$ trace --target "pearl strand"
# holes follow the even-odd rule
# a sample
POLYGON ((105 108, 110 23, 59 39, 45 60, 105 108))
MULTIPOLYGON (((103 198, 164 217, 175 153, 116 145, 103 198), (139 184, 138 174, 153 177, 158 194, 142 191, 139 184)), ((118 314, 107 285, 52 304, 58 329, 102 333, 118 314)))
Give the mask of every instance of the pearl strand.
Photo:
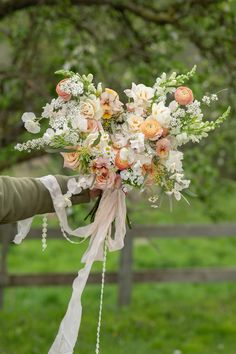
POLYGON ((48 216, 44 215, 42 221, 42 251, 45 251, 47 247, 47 230, 48 222, 47 217, 48 216))
POLYGON ((97 328, 96 348, 95 353, 98 354, 99 354, 100 350, 100 340, 101 324, 102 318, 103 300, 104 294, 105 276, 106 268, 107 252, 107 248, 106 241, 105 239, 104 251, 104 255, 102 271, 102 279, 101 286, 100 299, 99 314, 97 328))

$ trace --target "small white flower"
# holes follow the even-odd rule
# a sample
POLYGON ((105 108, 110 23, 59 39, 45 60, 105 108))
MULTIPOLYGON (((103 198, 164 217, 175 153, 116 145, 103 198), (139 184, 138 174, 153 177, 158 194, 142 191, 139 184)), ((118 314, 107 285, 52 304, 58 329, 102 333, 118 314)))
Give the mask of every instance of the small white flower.
POLYGON ((167 160, 165 161, 165 165, 168 171, 173 172, 182 172, 183 168, 182 167, 183 153, 179 151, 170 150, 167 160))
POLYGON ((44 139, 45 143, 50 143, 55 134, 55 131, 53 129, 49 128, 48 128, 44 134, 43 137, 43 141, 44 139))
POLYGON ((40 132, 40 126, 38 121, 35 120, 37 119, 34 113, 30 112, 27 112, 23 114, 21 118, 24 123, 24 125, 25 129, 31 133, 35 134, 40 132))

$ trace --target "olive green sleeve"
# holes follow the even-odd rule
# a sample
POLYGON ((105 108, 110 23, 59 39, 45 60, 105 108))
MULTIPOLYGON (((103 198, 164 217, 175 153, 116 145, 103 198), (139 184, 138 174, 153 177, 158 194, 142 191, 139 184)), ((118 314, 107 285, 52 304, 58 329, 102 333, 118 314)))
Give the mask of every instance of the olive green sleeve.
MULTIPOLYGON (((0 224, 13 222, 25 219, 38 214, 54 212, 54 209, 51 197, 49 192, 39 179, 31 178, 17 178, 5 176, 0 176, 0 224)), ((81 194, 72 197, 72 203, 77 204, 89 202, 89 191, 85 190, 81 194)), ((57 180, 61 188, 63 194, 65 194, 67 190, 67 184, 69 177, 58 175, 56 175, 57 180)))

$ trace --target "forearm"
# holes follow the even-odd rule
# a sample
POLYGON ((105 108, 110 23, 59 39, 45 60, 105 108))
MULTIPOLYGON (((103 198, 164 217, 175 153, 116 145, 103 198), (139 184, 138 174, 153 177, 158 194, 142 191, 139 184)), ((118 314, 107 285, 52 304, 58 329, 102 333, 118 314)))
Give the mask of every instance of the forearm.
MULTIPOLYGON (((4 177, 0 177, 0 224, 9 223, 28 218, 35 215, 54 212, 54 209, 51 197, 49 192, 39 180, 34 178, 24 178, 4 177)), ((89 201, 89 191, 83 191, 82 193, 72 198, 72 203, 75 204, 84 203, 89 201)), ((57 175, 56 177, 61 188, 63 195, 67 190, 67 185, 68 177, 57 175)))

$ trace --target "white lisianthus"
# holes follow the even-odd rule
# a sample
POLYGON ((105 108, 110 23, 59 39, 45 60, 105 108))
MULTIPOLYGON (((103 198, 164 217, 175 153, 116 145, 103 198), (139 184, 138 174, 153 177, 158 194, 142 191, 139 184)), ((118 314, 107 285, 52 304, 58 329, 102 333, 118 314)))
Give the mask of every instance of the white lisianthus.
POLYGON ((37 119, 34 113, 30 112, 27 112, 23 114, 21 119, 24 123, 24 126, 27 131, 31 133, 36 134, 40 132, 40 127, 39 122, 35 119, 37 119))
POLYGON ((172 172, 170 173, 178 172, 182 172, 183 169, 182 164, 183 157, 183 153, 179 151, 171 150, 169 153, 168 157, 165 162, 165 165, 168 171, 172 172))
POLYGON ((161 102, 157 104, 155 102, 152 106, 152 115, 151 113, 152 118, 156 119, 162 127, 167 128, 170 126, 171 118, 171 112, 169 108, 165 106, 164 102, 161 102))
POLYGON ((127 97, 131 98, 136 102, 140 104, 145 104, 154 97, 154 90, 152 87, 148 87, 143 84, 139 84, 137 85, 134 83, 132 83, 132 85, 131 89, 124 90, 124 91, 127 96, 127 97))

